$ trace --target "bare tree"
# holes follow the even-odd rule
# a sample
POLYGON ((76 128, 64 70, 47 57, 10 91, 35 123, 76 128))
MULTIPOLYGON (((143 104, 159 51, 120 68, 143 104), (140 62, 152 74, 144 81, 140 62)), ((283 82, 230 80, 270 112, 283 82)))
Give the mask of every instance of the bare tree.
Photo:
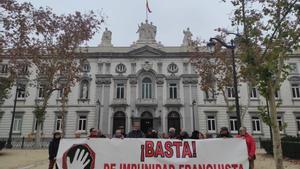
MULTIPOLYGON (((34 12, 33 17, 34 24, 36 29, 37 37, 36 43, 32 49, 36 55, 33 55, 32 61, 34 66, 37 68, 38 82, 43 88, 43 99, 36 104, 35 114, 37 121, 36 144, 39 147, 40 134, 41 126, 44 120, 44 117, 49 99, 55 90, 63 90, 62 101, 62 122, 64 122, 65 104, 66 104, 66 98, 71 91, 71 87, 75 85, 81 73, 80 69, 82 56, 77 56, 80 52, 77 50, 83 43, 91 38, 100 27, 100 24, 104 21, 91 11, 90 13, 82 14, 79 12, 75 12, 74 14, 62 15, 59 16, 53 13, 51 9, 47 8, 40 8, 34 12)), ((64 132, 64 123, 63 124, 62 132, 64 132)))
POLYGON ((283 81, 287 79, 289 70, 289 66, 284 62, 289 58, 289 53, 299 48, 300 40, 300 14, 298 0, 245 0, 230 0, 230 2, 234 7, 232 22, 233 26, 241 27, 243 31, 241 35, 238 39, 239 52, 242 65, 241 72, 251 83, 257 85, 260 93, 263 96, 267 99, 270 106, 270 123, 272 127, 274 160, 276 165, 276 169, 283 169, 283 161, 279 126, 277 122, 277 105, 275 97, 275 93, 280 87, 283 81))

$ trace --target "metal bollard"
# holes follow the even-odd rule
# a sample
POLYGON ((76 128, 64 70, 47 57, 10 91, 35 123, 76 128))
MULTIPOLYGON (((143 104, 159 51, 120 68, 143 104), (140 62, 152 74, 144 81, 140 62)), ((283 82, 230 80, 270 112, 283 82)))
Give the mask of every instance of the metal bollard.
POLYGON ((23 149, 24 148, 24 144, 25 138, 23 135, 22 140, 21 149, 23 149))

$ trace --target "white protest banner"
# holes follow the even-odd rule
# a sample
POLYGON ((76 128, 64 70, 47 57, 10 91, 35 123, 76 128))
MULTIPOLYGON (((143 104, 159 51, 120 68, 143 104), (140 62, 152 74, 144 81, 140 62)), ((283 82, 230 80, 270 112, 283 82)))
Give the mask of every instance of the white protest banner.
POLYGON ((57 162, 60 169, 142 169, 248 169, 249 166, 248 161, 247 148, 245 140, 236 138, 232 139, 216 139, 194 140, 186 140, 182 141, 178 140, 146 139, 98 139, 61 139, 57 158, 57 162))

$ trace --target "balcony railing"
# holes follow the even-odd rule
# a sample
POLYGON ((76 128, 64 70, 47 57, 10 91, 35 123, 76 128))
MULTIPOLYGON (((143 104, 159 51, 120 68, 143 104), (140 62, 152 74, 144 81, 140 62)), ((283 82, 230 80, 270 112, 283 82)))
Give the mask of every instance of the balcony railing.
POLYGON ((114 98, 112 102, 111 106, 128 106, 126 98, 114 98))
POLYGON ((157 106, 158 102, 157 103, 157 99, 153 98, 138 98, 136 101, 136 106, 157 106))
POLYGON ((170 98, 166 100, 166 102, 165 106, 175 106, 179 107, 183 105, 181 102, 182 101, 178 98, 174 99, 170 99, 170 98))

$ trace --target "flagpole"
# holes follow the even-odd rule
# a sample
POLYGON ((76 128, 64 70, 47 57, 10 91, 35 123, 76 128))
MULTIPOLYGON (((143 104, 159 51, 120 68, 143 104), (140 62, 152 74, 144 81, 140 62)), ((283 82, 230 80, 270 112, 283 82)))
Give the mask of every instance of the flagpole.
POLYGON ((148 20, 148 13, 147 4, 147 0, 145 0, 146 4, 145 6, 146 14, 146 20, 148 20))

